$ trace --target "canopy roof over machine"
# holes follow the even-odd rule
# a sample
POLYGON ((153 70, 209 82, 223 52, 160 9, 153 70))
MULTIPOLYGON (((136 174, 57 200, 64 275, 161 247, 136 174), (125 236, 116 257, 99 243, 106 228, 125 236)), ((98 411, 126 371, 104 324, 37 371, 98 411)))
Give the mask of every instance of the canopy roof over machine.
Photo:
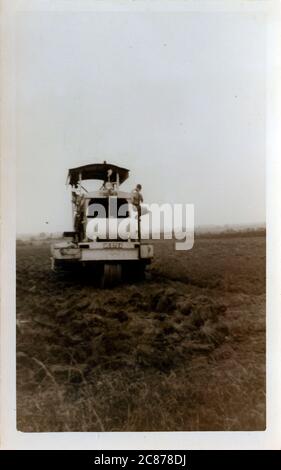
POLYGON ((77 186, 80 180, 98 180, 107 181, 110 174, 110 181, 117 182, 119 174, 119 184, 121 184, 128 178, 129 174, 129 170, 115 165, 104 162, 105 163, 99 163, 91 164, 69 169, 68 176, 68 181, 71 186, 77 186))

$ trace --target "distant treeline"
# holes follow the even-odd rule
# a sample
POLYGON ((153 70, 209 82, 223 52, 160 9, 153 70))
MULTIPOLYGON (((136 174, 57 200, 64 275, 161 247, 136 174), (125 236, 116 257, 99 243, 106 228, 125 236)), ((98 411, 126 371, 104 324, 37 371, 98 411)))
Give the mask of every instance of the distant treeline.
MULTIPOLYGON (((195 234, 194 239, 210 239, 233 238, 239 238, 262 237, 266 236, 266 228, 250 228, 248 229, 230 229, 218 231, 196 231, 195 229, 195 234)), ((159 241, 167 241, 162 233, 159 241)))
POLYGON ((195 238, 223 238, 244 237, 254 237, 252 236, 258 237, 262 237, 266 236, 266 229, 264 228, 260 228, 252 229, 254 228, 251 228, 247 229, 243 229, 239 230, 233 229, 228 229, 224 231, 218 232, 196 232, 195 230, 195 238))
MULTIPOLYGON (((195 239, 208 238, 222 238, 245 237, 264 237, 266 234, 266 228, 258 228, 232 229, 230 228, 225 230, 217 231, 195 231, 195 239)), ((18 236, 16 241, 17 245, 34 244, 41 244, 45 242, 47 244, 54 240, 58 240, 62 238, 62 234, 54 233, 56 234, 47 234, 41 233, 41 234, 28 237, 29 236, 23 236, 25 237, 18 236)), ((161 234, 160 240, 164 240, 164 234, 161 234)))

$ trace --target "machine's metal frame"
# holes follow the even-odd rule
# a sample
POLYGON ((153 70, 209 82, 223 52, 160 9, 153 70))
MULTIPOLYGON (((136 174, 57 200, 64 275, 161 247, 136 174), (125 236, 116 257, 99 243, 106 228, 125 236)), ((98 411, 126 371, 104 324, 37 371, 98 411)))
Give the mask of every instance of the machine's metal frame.
POLYGON ((95 265, 101 268, 101 282, 103 286, 113 284, 121 280, 123 267, 133 266, 135 271, 144 272, 145 266, 150 263, 153 257, 153 245, 140 239, 140 215, 138 226, 138 239, 118 240, 88 240, 86 236, 87 212, 90 200, 97 198, 106 198, 115 197, 125 199, 131 203, 131 193, 120 191, 119 186, 129 177, 129 170, 105 163, 88 165, 69 170, 68 181, 72 188, 72 203, 74 232, 64 232, 64 240, 53 244, 51 248, 52 270, 60 270, 75 266, 95 265), (83 188, 82 181, 92 179, 103 180, 102 187, 97 191, 88 192, 83 188))

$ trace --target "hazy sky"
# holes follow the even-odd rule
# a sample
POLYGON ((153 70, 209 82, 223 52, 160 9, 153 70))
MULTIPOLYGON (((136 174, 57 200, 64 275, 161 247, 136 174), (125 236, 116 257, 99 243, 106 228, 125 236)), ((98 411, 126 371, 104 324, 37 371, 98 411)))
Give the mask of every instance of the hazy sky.
POLYGON ((230 224, 264 222, 265 218, 265 26, 263 14, 253 13, 108 13, 28 13, 19 15, 17 30, 17 152, 18 156, 17 231, 23 233, 71 230, 70 191, 65 185, 68 168, 105 160, 131 169, 131 176, 123 190, 131 190, 136 183, 142 183, 145 202, 172 202, 195 203, 195 224, 230 224))

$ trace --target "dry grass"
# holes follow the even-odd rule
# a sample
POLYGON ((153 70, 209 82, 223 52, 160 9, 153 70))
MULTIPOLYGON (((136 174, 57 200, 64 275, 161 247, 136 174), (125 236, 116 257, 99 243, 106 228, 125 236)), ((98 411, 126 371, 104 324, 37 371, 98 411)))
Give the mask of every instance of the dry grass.
POLYGON ((17 406, 18 428, 23 431, 148 431, 213 430, 261 430, 265 428, 265 242, 263 237, 222 237, 212 239, 198 239, 192 252, 175 252, 171 241, 160 241, 155 244, 156 256, 150 280, 109 290, 99 290, 88 280, 71 277, 56 278, 49 268, 49 246, 18 246, 17 269, 17 406))

